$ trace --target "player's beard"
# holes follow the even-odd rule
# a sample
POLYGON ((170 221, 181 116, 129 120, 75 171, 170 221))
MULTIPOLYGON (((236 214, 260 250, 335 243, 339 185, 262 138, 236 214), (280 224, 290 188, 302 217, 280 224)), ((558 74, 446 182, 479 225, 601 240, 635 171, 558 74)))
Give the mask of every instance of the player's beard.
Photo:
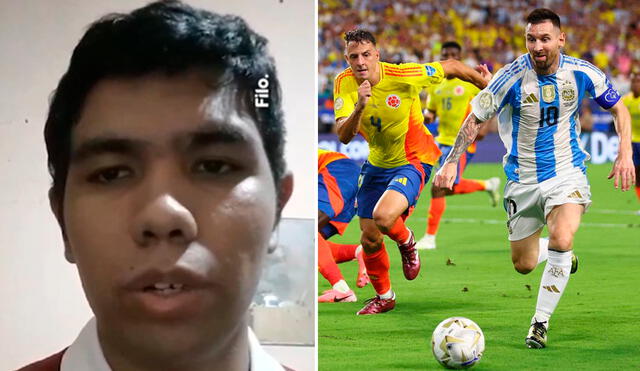
POLYGON ((557 53, 555 56, 550 54, 545 54, 542 56, 546 56, 546 59, 542 61, 536 60, 534 55, 533 60, 535 65, 538 70, 544 72, 549 70, 552 66, 554 62, 557 57, 557 53))

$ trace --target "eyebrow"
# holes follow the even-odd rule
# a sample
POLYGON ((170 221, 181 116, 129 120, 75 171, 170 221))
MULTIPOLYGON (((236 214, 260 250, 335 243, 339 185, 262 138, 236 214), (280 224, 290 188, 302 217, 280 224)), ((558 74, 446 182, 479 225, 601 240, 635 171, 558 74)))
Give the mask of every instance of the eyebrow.
POLYGON ((212 125, 189 133, 176 141, 179 143, 186 143, 186 150, 196 150, 215 145, 222 144, 229 144, 246 145, 252 142, 250 136, 244 129, 231 125, 212 125))
POLYGON ((107 154, 118 154, 125 155, 140 156, 145 147, 149 145, 147 142, 135 139, 114 137, 96 137, 87 140, 79 145, 76 149, 72 151, 70 160, 74 163, 82 162, 92 157, 107 154))
MULTIPOLYGON (((232 125, 222 124, 208 121, 204 127, 177 136, 173 141, 173 145, 178 148, 188 151, 193 151, 220 144, 230 144, 247 145, 252 142, 249 134, 240 128, 232 125)), ((115 154, 142 157, 144 151, 151 146, 150 142, 138 139, 128 138, 123 138, 115 136, 100 136, 86 140, 80 144, 76 149, 72 151, 70 159, 72 163, 78 163, 97 156, 108 154, 115 154)))

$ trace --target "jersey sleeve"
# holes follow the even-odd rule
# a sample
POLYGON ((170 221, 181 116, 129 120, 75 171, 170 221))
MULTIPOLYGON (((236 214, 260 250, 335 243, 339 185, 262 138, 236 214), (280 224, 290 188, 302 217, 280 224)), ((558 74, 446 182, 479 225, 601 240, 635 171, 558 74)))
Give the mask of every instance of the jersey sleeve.
POLYGON ((582 88, 586 90, 603 109, 609 109, 619 101, 621 97, 618 91, 614 88, 609 80, 603 72, 591 64, 585 61, 584 60, 575 75, 581 74, 583 77, 578 79, 583 83, 582 88))
POLYGON ((436 85, 443 81, 445 77, 442 65, 438 62, 433 62, 431 63, 422 64, 414 63, 406 63, 395 66, 387 66, 386 74, 390 76, 402 77, 404 82, 405 82, 419 88, 427 88, 433 85, 436 85))
POLYGON ((507 101, 508 95, 514 83, 520 78, 521 74, 526 68, 524 63, 520 62, 521 58, 509 64, 508 64, 497 72, 492 78, 488 86, 477 94, 471 101, 472 113, 481 121, 487 121, 493 116, 504 106, 507 101))
POLYGON ((349 117, 355 108, 355 103, 350 93, 347 88, 347 77, 344 72, 337 76, 334 82, 334 118, 349 117))

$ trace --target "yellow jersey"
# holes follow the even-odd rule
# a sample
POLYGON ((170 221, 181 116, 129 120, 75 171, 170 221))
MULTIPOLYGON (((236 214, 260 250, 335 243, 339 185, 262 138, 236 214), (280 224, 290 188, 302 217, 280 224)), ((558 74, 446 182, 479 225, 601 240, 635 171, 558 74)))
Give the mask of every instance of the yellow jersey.
POLYGON ((453 146, 454 143, 461 126, 467 116, 471 111, 470 101, 481 91, 478 87, 468 82, 456 78, 452 79, 446 79, 441 83, 428 89, 427 109, 435 112, 439 118, 438 135, 435 140, 442 145, 453 146))
MULTIPOLYGON (((372 95, 364 109, 359 128, 359 132, 369 144, 369 163, 377 167, 391 168, 409 164, 427 163, 433 165, 441 154, 435 143, 431 134, 424 125, 424 119, 420 105, 419 93, 422 89, 441 82, 444 78, 444 70, 439 62, 423 64, 411 63, 396 65, 379 61, 381 79, 372 89, 372 95)), ((348 68, 336 77, 334 85, 334 110, 336 119, 350 116, 358 99, 358 84, 351 69, 348 68)))
POLYGON ((627 107, 629 111, 631 116, 632 136, 632 142, 640 142, 640 97, 634 98, 633 94, 634 93, 630 92, 622 98, 623 104, 627 107))

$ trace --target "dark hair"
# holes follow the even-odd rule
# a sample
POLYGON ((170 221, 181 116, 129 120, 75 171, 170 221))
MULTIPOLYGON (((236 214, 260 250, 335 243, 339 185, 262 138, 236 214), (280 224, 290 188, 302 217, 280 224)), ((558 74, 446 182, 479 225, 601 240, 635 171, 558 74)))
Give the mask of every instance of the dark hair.
POLYGON ((459 50, 457 51, 461 51, 461 45, 455 41, 447 41, 442 44, 441 49, 450 48, 455 48, 459 50))
POLYGON ((375 46, 376 42, 375 38, 372 33, 366 30, 360 29, 355 29, 345 33, 344 39, 346 44, 350 42, 354 42, 358 43, 369 42, 375 46))
POLYGON ((170 0, 155 2, 126 14, 117 13, 106 15, 91 25, 73 51, 68 70, 61 79, 57 88, 53 94, 44 132, 48 155, 48 168, 53 179, 52 194, 59 199, 63 197, 70 159, 72 130, 80 116, 86 98, 92 88, 102 79, 113 77, 136 77, 155 72, 171 75, 181 73, 193 68, 220 71, 225 83, 236 84, 239 92, 238 101, 255 122, 263 141, 263 145, 276 183, 280 181, 285 171, 283 115, 281 105, 281 94, 273 59, 266 52, 267 40, 253 31, 239 16, 221 15, 207 11, 193 8, 178 1, 170 0), (259 108, 254 102, 254 90, 258 85, 258 81, 267 75, 269 84, 269 107, 259 108))
POLYGON ((556 13, 549 9, 545 8, 537 8, 530 13, 526 18, 527 23, 534 24, 538 24, 548 20, 557 28, 561 29, 561 22, 559 17, 556 13))

